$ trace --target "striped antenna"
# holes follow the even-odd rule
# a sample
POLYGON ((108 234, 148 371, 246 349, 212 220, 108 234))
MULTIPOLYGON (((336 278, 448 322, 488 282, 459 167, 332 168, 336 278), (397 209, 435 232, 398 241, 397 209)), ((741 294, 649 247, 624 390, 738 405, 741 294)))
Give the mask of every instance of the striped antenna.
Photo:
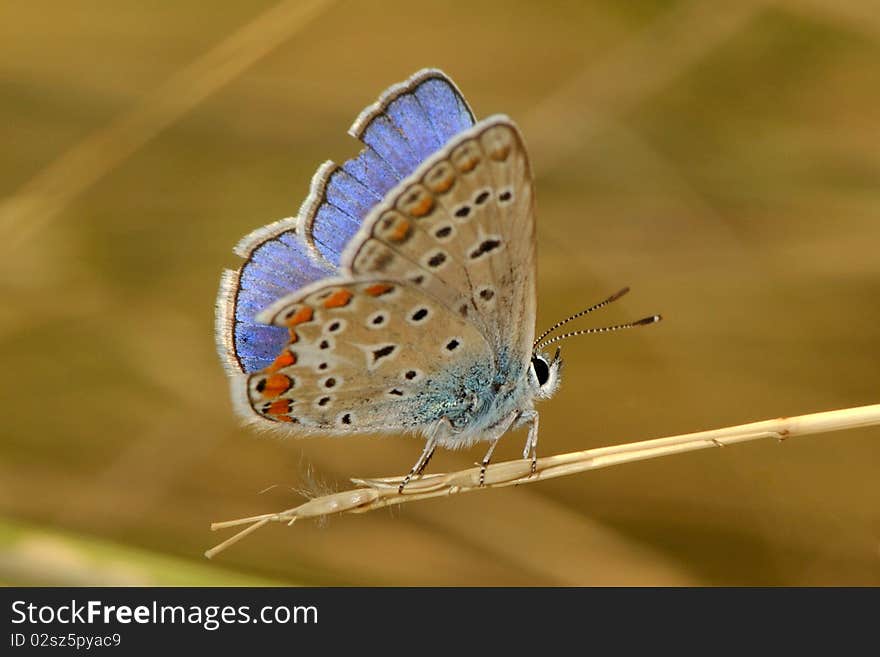
POLYGON ((538 348, 540 342, 546 337, 560 327, 576 319, 606 306, 622 297, 630 291, 630 287, 625 287, 620 290, 606 299, 575 314, 565 319, 558 322, 550 328, 543 332, 533 343, 533 349, 538 348))
POLYGON ((565 339, 581 335, 610 332, 652 324, 658 322, 663 318, 659 315, 653 315, 636 321, 623 324, 606 327, 584 329, 559 335, 536 346, 535 349, 540 349, 565 339))

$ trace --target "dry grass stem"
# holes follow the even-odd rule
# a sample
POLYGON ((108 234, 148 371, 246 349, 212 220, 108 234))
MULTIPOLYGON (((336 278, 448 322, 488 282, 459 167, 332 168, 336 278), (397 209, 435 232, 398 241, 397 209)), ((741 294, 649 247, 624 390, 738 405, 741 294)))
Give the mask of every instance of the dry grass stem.
POLYGON ((763 438, 774 438, 780 442, 793 437, 876 425, 880 425, 880 404, 769 420, 724 428, 562 454, 538 459, 536 473, 530 474, 530 461, 520 459, 490 465, 486 473, 484 486, 479 485, 480 467, 475 467, 455 472, 425 475, 410 482, 402 493, 397 492, 401 477, 351 480, 360 487, 315 498, 293 508, 279 512, 211 524, 212 530, 244 525, 248 527, 206 552, 205 556, 210 558, 269 522, 286 522, 290 524, 299 519, 322 517, 345 512, 362 513, 391 505, 460 493, 535 482, 615 465, 713 447, 720 447, 763 438))

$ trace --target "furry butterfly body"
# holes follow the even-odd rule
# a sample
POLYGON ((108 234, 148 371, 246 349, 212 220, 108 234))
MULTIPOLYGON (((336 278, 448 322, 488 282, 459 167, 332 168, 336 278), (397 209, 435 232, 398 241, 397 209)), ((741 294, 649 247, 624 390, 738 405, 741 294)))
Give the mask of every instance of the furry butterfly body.
POLYGON ((534 455, 538 427, 534 401, 555 391, 561 360, 534 351, 535 291, 535 206, 529 162, 521 135, 509 117, 495 115, 477 123, 454 84, 440 71, 426 70, 391 88, 360 116, 350 132, 367 145, 358 156, 341 167, 329 162, 317 171, 310 194, 296 218, 274 223, 247 236, 235 250, 246 260, 239 270, 224 273, 217 305, 218 348, 231 379, 235 406, 246 419, 260 425, 287 429, 294 435, 416 431, 428 439, 414 472, 422 470, 436 445, 455 448, 490 441, 488 460, 497 440, 513 426, 532 424, 524 456, 534 455))

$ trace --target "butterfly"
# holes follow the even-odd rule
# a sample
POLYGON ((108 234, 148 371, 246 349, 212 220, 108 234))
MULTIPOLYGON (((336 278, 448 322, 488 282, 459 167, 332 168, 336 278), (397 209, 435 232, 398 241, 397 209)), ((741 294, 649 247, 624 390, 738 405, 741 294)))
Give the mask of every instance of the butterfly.
POLYGON ((340 166, 328 161, 316 171, 309 194, 296 217, 274 222, 247 235, 234 249, 245 261, 238 270, 223 273, 217 302, 216 329, 219 354, 230 377, 234 406, 252 424, 284 429, 297 436, 357 434, 375 432, 414 432, 425 436, 426 446, 400 488, 424 470, 436 447, 461 448, 488 441, 489 449, 482 462, 481 482, 498 440, 511 429, 529 425, 523 457, 536 462, 539 421, 535 401, 551 397, 559 385, 562 362, 558 348, 552 356, 543 348, 568 336, 652 323, 658 316, 606 329, 586 329, 540 342, 557 328, 620 297, 625 290, 557 324, 535 340, 536 298, 535 196, 529 160, 520 131, 507 116, 497 115, 478 121, 453 81, 438 69, 424 69, 386 91, 359 115, 349 132, 365 145, 357 156, 340 166))

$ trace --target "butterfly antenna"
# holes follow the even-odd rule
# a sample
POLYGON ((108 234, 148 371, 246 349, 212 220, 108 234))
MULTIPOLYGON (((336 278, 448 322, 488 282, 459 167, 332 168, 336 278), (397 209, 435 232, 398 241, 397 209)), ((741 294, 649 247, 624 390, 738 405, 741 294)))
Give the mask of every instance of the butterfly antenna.
POLYGON ((658 322, 663 318, 659 315, 653 315, 639 320, 623 324, 605 327, 584 329, 559 335, 536 346, 538 350, 565 339, 581 335, 610 332, 642 326, 649 325, 658 322))
POLYGON ((550 328, 543 332, 533 343, 533 349, 538 347, 539 343, 546 337, 560 327, 574 320, 594 311, 602 308, 619 299, 630 291, 630 287, 625 287, 614 294, 602 301, 579 312, 565 319, 558 322, 550 328))

